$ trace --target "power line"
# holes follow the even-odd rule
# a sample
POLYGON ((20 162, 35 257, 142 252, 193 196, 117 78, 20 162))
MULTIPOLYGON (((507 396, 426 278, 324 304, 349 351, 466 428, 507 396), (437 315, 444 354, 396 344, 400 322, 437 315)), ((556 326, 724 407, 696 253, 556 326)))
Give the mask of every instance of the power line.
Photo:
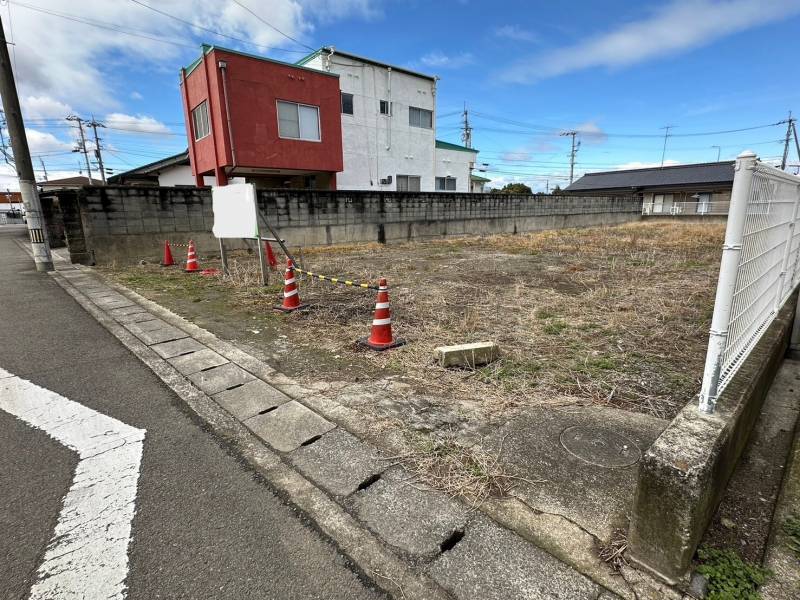
POLYGON ((244 39, 233 36, 208 28, 196 24, 172 14, 168 13, 157 8, 144 3, 139 0, 130 0, 140 6, 199 30, 203 31, 241 43, 268 50, 272 50, 300 54, 306 54, 305 50, 295 50, 261 45, 244 39))
POLYGON ((12 2, 18 6, 34 11, 68 20, 75 22, 132 36, 181 47, 191 48, 196 50, 196 46, 171 40, 166 39, 162 37, 155 37, 146 33, 140 33, 122 28, 116 25, 111 23, 92 20, 65 13, 50 10, 20 2, 17 0, 8 0, 10 4, 12 2))
POLYGON ((260 21, 281 35, 301 46, 311 51, 316 51, 316 49, 296 39, 282 31, 264 19, 238 0, 231 0, 236 4, 248 12, 260 21))
MULTIPOLYGON (((472 111, 472 115, 478 117, 493 121, 514 125, 521 128, 528 128, 530 132, 559 134, 564 130, 556 127, 539 125, 507 119, 502 117, 497 117, 476 111, 472 111)), ((785 120, 773 123, 726 130, 698 132, 694 132, 679 134, 673 134, 669 137, 691 137, 717 135, 735 133, 773 127, 786 123, 785 120)), ((598 132, 597 136, 608 137, 647 138, 662 138, 662 134, 624 133, 608 132, 598 132)), ((579 131, 579 133, 591 135, 592 132, 579 131)))

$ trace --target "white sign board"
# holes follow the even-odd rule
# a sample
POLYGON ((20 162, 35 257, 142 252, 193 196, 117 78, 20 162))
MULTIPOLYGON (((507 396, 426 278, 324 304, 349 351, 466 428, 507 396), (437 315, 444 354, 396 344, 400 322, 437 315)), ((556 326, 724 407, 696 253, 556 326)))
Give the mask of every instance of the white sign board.
POLYGON ((212 232, 216 238, 258 238, 258 231, 256 205, 256 193, 254 184, 240 183, 212 187, 212 205, 214 217, 212 232))

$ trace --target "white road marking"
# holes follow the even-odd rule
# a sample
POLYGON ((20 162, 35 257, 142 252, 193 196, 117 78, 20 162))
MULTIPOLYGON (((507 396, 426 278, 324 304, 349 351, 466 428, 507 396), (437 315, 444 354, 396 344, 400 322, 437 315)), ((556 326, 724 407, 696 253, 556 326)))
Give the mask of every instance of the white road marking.
POLYGON ((18 377, 0 368, 0 409, 41 430, 78 454, 79 458, 72 484, 65 497, 53 535, 38 571, 38 579, 31 589, 30 600, 49 599, 124 599, 127 592, 128 552, 145 431, 128 425, 18 377))

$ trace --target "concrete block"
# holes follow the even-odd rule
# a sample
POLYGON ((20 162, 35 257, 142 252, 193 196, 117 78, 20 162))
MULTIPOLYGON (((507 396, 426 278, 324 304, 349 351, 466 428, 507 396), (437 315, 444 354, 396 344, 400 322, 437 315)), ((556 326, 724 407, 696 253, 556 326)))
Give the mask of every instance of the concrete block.
POLYGON ((182 374, 187 375, 222 365, 229 362, 227 359, 212 350, 206 348, 198 351, 168 359, 169 363, 182 374))
POLYGON ((189 375, 189 379, 203 391, 207 394, 212 395, 234 387, 240 385, 244 384, 255 379, 253 375, 233 363, 228 363, 223 365, 189 375))
POLYGON ((244 421, 262 412, 288 402, 290 398, 270 385, 259 379, 255 379, 241 386, 214 395, 215 400, 238 419, 244 421))
POLYGON ((180 355, 205 349, 205 346, 192 338, 185 338, 153 345, 152 344, 151 349, 158 353, 164 359, 172 358, 180 355))
POLYGON ((298 448, 289 457, 294 466, 329 492, 339 496, 347 496, 353 493, 363 484, 382 472, 388 464, 386 460, 381 460, 377 450, 361 442, 349 433, 338 428, 326 434, 319 440, 308 446, 298 448))
POLYGON ((602 592, 601 588, 586 577, 512 532, 493 523, 485 517, 478 517, 469 525, 463 538, 452 548, 436 559, 429 569, 429 575, 460 600, 524 600, 535 599, 594 600, 602 592))
POLYGON ((797 297, 796 293, 782 309, 750 353, 718 399, 715 412, 711 415, 700 413, 694 399, 681 411, 643 456, 639 471, 636 495, 629 533, 629 558, 671 584, 677 583, 685 575, 695 551, 719 504, 764 403, 764 399, 787 348, 797 297))
POLYGON ((491 363, 499 357, 499 346, 493 342, 479 342, 439 347, 434 350, 434 356, 442 367, 449 367, 453 366, 464 367, 473 367, 491 363))
POLYGON ((397 468, 385 472, 378 481, 353 497, 356 512, 360 520, 379 535, 385 542, 409 554, 425 556, 432 556, 439 553, 441 544, 451 537, 455 531, 463 531, 467 518, 467 508, 443 494, 415 481, 410 481, 411 477, 405 470, 397 468))
POLYGON ((162 321, 158 320, 160 323, 158 327, 151 325, 144 325, 144 323, 150 323, 150 321, 146 321, 139 323, 129 323, 123 324, 127 329, 147 345, 157 344, 163 342, 188 337, 185 332, 162 321))
POLYGON ((257 415, 245 421, 245 425, 249 428, 259 437, 275 449, 284 452, 290 452, 313 439, 326 433, 336 426, 296 401, 288 401, 269 413, 257 415))

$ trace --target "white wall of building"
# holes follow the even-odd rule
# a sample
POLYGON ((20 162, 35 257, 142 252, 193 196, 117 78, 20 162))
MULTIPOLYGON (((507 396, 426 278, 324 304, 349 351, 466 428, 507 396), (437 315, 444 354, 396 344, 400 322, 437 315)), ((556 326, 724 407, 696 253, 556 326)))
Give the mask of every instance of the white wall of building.
POLYGON ((195 186, 195 180, 189 165, 175 165, 160 171, 158 175, 159 185, 168 187, 182 185, 195 186))
POLYGON ((341 91, 354 95, 354 115, 342 114, 342 126, 344 170, 337 175, 337 189, 396 190, 398 174, 420 176, 420 190, 434 191, 435 155, 435 81, 335 54, 331 57, 319 55, 303 66, 339 73, 341 91), (433 126, 430 130, 409 125, 409 106, 433 111, 433 126), (392 112, 390 116, 380 114, 380 99, 392 102, 392 112), (393 178, 389 184, 381 184, 380 179, 393 178))
POLYGON ((471 191, 470 180, 470 167, 475 160, 476 153, 465 151, 441 148, 437 148, 435 158, 436 162, 435 177, 452 177, 456 179, 456 192, 467 193, 471 191))

